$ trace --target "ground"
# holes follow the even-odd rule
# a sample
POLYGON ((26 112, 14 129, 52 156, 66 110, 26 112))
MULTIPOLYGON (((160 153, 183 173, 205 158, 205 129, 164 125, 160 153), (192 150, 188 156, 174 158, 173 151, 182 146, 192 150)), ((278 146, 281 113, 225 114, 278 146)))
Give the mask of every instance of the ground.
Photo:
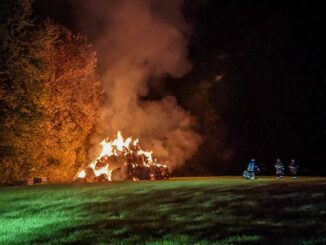
POLYGON ((236 244, 326 244, 326 178, 302 177, 298 179, 287 178, 280 180, 270 177, 262 177, 257 180, 246 180, 239 177, 201 177, 199 178, 178 178, 167 181, 121 182, 93 184, 49 185, 4 187, 0 187, 0 244, 50 243, 55 244, 69 243, 82 244, 236 244))

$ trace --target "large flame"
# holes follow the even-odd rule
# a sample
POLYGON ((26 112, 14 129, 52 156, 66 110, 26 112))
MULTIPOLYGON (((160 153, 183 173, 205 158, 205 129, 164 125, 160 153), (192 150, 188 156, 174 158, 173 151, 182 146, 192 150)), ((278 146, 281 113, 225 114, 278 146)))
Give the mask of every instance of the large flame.
POLYGON ((146 151, 142 149, 139 144, 139 139, 132 139, 131 137, 124 139, 120 131, 118 131, 116 138, 110 141, 109 139, 105 139, 99 144, 102 146, 102 150, 98 157, 88 165, 88 167, 80 170, 77 174, 76 177, 81 179, 86 178, 88 174, 86 169, 91 170, 93 175, 96 177, 105 176, 109 182, 112 180, 111 176, 113 170, 119 167, 124 164, 126 165, 129 164, 133 168, 135 168, 141 164, 141 167, 152 168, 150 167, 163 168, 167 168, 167 166, 163 164, 158 163, 156 158, 153 161, 152 151, 146 151), (122 162, 110 160, 111 158, 116 159, 122 159, 122 162))

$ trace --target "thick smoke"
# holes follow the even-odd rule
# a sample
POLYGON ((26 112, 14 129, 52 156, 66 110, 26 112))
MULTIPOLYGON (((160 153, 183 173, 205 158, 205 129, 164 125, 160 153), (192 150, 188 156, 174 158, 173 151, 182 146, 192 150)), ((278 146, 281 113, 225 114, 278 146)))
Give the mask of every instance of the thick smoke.
POLYGON ((153 150, 154 155, 168 163, 171 168, 182 165, 196 150, 201 141, 200 136, 193 131, 194 118, 177 104, 176 98, 172 96, 166 96, 159 100, 149 100, 143 99, 149 92, 149 80, 157 78, 162 79, 166 76, 179 77, 190 71, 191 65, 187 57, 187 41, 186 36, 189 31, 189 26, 184 19, 181 12, 182 1, 140 0, 124 0, 120 1, 89 1, 88 8, 93 15, 97 15, 105 25, 97 26, 100 30, 97 34, 96 46, 105 68, 102 79, 108 100, 101 112, 101 124, 91 142, 98 144, 103 138, 115 135, 119 129, 126 136, 132 136, 140 138, 143 148, 153 150))

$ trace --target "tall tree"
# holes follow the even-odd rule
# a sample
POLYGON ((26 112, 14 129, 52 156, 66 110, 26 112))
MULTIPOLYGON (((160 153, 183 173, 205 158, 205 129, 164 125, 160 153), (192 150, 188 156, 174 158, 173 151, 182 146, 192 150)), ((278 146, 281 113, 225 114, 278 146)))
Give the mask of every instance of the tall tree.
POLYGON ((1 36, 0 57, 1 61, 0 74, 0 119, 0 182, 11 182, 21 180, 27 176, 34 165, 40 162, 40 151, 37 151, 39 144, 39 137, 44 117, 42 111, 47 99, 48 91, 48 68, 47 68, 44 50, 48 49, 51 42, 50 37, 43 36, 42 32, 36 28, 30 18, 31 12, 31 5, 30 1, 13 1, 5 0, 1 2, 1 20, 0 28, 1 36))
POLYGON ((59 26, 50 22, 46 22, 45 28, 49 35, 55 32, 58 38, 48 51, 48 63, 51 70, 50 87, 51 92, 50 97, 50 101, 46 107, 46 112, 48 120, 46 126, 46 135, 44 144, 47 145, 46 154, 47 159, 42 169, 56 181, 71 179, 72 175, 76 172, 76 165, 85 162, 87 158, 85 146, 87 143, 87 138, 92 130, 96 121, 97 111, 101 91, 100 88, 100 83, 95 72, 97 61, 95 52, 91 46, 82 35, 75 35, 65 27, 59 26))
POLYGON ((66 180, 72 177, 77 164, 84 161, 86 157, 85 143, 94 125, 100 96, 100 86, 95 72, 96 64, 96 55, 92 48, 81 35, 75 35, 65 28, 50 22, 40 23, 36 26, 31 19, 31 4, 29 0, 21 0, 17 1, 3 0, 0 4, 0 32, 1 36, 0 53, 0 183, 7 183, 21 181, 31 176, 40 175, 51 177, 53 181, 66 180))

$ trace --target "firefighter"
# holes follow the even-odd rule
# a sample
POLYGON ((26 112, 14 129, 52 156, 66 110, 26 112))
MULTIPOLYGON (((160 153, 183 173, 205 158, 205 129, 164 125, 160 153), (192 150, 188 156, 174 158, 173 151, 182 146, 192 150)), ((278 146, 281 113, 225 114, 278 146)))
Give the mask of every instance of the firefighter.
POLYGON ((276 164, 275 162, 274 166, 276 170, 276 177, 279 178, 285 177, 284 176, 284 169, 285 171, 284 165, 279 158, 277 159, 276 160, 276 164))
POLYGON ((255 175, 256 165, 255 159, 251 159, 248 165, 247 170, 246 169, 243 173, 243 176, 247 179, 255 179, 255 175))
POLYGON ((293 178, 297 178, 298 170, 299 166, 295 160, 296 159, 291 159, 291 161, 288 167, 289 168, 290 176, 293 178))

